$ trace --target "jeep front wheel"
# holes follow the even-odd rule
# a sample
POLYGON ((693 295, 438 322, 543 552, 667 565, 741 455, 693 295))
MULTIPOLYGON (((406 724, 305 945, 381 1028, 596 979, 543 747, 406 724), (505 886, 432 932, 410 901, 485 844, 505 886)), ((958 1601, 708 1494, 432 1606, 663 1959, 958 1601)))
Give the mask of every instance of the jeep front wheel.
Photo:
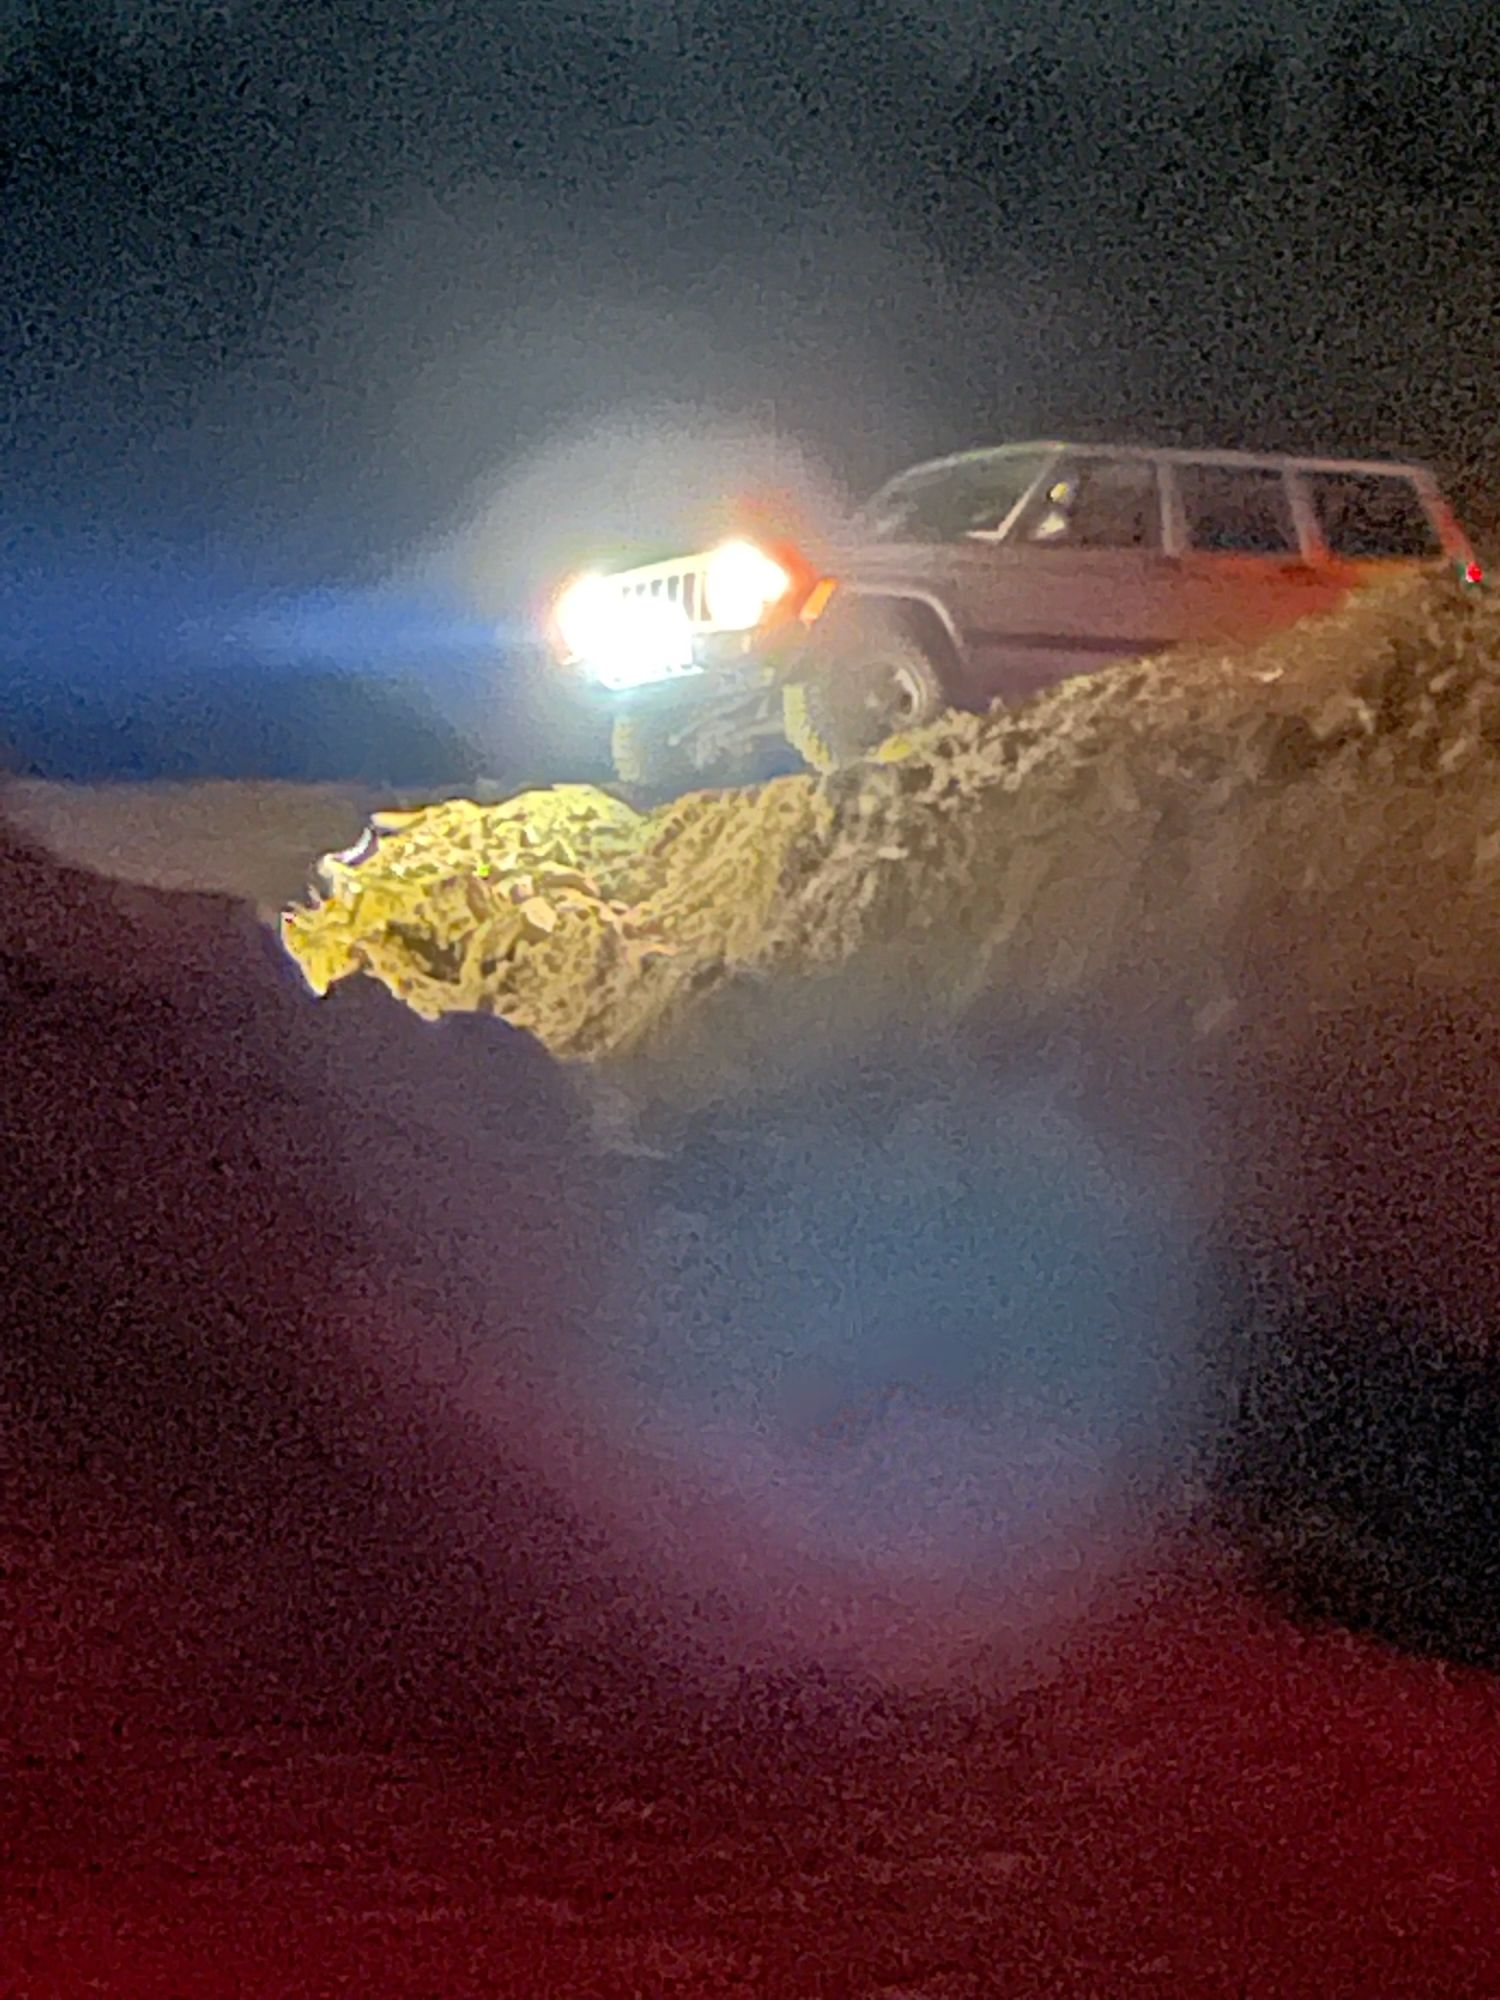
POLYGON ((861 628, 842 639, 835 654, 811 666, 807 676, 784 689, 783 721, 786 738, 810 768, 824 772, 868 758, 896 732, 920 727, 934 719, 947 704, 941 681, 927 652, 917 642, 892 624, 861 621, 861 628))
POLYGON ((627 712, 616 716, 611 732, 611 759, 616 776, 622 784, 652 791, 673 792, 706 782, 696 767, 689 750, 675 739, 665 720, 627 712))

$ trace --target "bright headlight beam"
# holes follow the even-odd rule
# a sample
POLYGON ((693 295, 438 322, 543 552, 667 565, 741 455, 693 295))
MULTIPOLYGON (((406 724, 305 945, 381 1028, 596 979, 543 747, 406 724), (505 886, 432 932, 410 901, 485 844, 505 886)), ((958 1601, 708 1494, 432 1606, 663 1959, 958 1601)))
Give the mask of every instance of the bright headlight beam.
POLYGON ((607 647, 618 618, 620 601, 601 576, 591 574, 580 577, 566 587, 557 601, 553 615, 559 633, 572 656, 578 659, 590 659, 607 647))
POLYGON ((754 627, 789 590, 792 580, 782 567, 751 542, 735 541, 723 545, 708 558, 705 576, 708 609, 715 624, 726 630, 746 630, 754 627))
POLYGON ((590 573, 567 586, 554 605, 553 622, 571 660, 581 666, 588 678, 618 693, 694 670, 692 629, 682 604, 664 597, 624 595, 606 577, 590 573))
POLYGON ((692 631, 685 612, 680 605, 663 599, 625 601, 620 610, 608 644, 589 659, 589 674, 603 685, 619 692, 692 670, 693 664, 692 631))

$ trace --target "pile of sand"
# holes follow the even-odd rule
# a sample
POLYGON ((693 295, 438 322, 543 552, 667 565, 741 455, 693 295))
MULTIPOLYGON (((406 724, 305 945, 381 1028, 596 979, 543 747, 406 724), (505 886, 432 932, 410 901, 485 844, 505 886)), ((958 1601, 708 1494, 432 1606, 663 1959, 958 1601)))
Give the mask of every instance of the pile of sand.
POLYGON ((1018 711, 950 716, 850 774, 688 797, 644 817, 586 786, 525 795, 496 807, 445 805, 389 823, 357 868, 333 866, 314 905, 287 914, 283 937, 318 991, 350 973, 369 972, 424 1012, 491 1011, 536 1034, 557 1056, 632 1069, 665 1091, 718 1094, 778 1063, 814 1011, 852 1034, 858 1021, 933 1023, 1000 994, 1015 1017, 1144 983, 1204 1033, 1229 1023, 1268 947, 1295 966, 1300 1006, 1412 979, 1461 986, 1486 960, 1500 856, 1500 613, 1489 598, 1441 579, 1374 590, 1253 650, 1162 656, 1065 685, 1018 711))

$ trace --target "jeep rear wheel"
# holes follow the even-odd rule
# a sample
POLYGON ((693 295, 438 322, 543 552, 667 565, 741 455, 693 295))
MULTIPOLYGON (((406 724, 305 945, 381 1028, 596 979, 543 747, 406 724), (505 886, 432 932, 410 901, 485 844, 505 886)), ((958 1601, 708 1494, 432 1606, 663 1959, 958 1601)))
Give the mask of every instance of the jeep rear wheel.
POLYGON ((941 681, 926 650, 894 624, 883 619, 864 621, 839 639, 836 651, 813 666, 806 677, 784 690, 783 720, 786 738, 811 768, 825 772, 869 757, 894 734, 930 723, 947 704, 941 681))

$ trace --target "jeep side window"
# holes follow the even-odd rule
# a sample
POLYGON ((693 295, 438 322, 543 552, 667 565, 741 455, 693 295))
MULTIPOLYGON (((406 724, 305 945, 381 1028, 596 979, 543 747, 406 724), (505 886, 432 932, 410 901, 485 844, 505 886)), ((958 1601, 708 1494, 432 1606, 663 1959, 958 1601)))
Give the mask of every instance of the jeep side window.
POLYGON ((1405 475, 1346 471, 1312 471, 1302 474, 1324 539, 1333 557, 1353 560, 1426 558, 1440 554, 1442 543, 1415 484, 1405 475))
POLYGON ((1045 489, 1033 499, 1019 528, 1018 540, 1040 547, 1158 550, 1162 539, 1160 490, 1155 465, 1147 459, 1078 458, 1061 462, 1045 489))
POLYGON ((991 536, 998 531, 1035 480, 1044 462, 1038 455, 998 454, 941 467, 893 482, 870 502, 860 522, 861 533, 870 540, 937 544, 957 542, 969 536, 991 536))
POLYGON ((1205 552, 1292 557, 1299 555, 1299 539, 1285 476, 1270 468, 1184 461, 1175 468, 1189 547, 1205 552))

